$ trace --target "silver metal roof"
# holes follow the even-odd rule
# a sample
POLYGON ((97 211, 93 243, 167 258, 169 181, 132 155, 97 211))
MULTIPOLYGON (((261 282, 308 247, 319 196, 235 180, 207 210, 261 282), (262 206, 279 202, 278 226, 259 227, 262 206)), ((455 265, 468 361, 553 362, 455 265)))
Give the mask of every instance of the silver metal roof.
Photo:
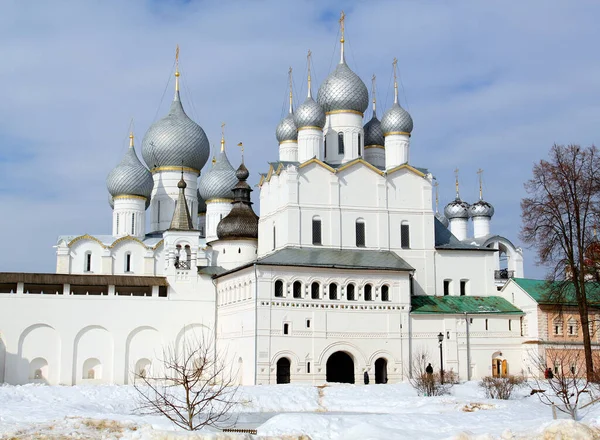
POLYGON ((351 110, 364 113, 369 104, 369 97, 367 88, 361 79, 343 61, 337 65, 336 69, 332 72, 320 86, 318 93, 317 101, 326 113, 331 111, 340 110, 351 110))
POLYGON ((142 155, 147 165, 151 168, 167 166, 181 167, 182 166, 192 168, 200 171, 207 161, 210 150, 209 142, 203 129, 188 117, 184 110, 180 99, 179 92, 176 92, 168 114, 164 117, 150 126, 143 139, 142 155))
POLYGON ((326 117, 324 110, 313 98, 309 96, 304 103, 299 106, 294 113, 294 123, 297 128, 308 127, 318 127, 322 129, 325 125, 326 117))
POLYGON ((195 229, 193 225, 185 196, 185 189, 187 186, 183 177, 183 172, 181 179, 178 184, 179 193, 169 230, 174 230, 189 231, 195 229))
MULTIPOLYGON (((150 200, 153 187, 153 181, 151 173, 142 164, 136 155, 134 147, 130 146, 120 163, 108 174, 106 182, 108 191, 112 197, 120 195, 135 195, 145 197, 150 200)), ((109 201, 111 204, 112 198, 109 201)))
POLYGON ((232 190, 238 181, 235 170, 230 163, 225 152, 221 151, 217 157, 215 162, 212 168, 203 171, 199 179, 198 188, 201 197, 206 201, 219 198, 234 199, 232 190))
POLYGON ((469 204, 463 201, 457 197, 454 201, 450 202, 444 209, 444 214, 446 218, 450 220, 456 218, 469 218, 469 204))
POLYGON ((381 128, 384 134, 395 132, 404 132, 411 133, 413 129, 413 120, 409 113, 397 103, 394 103, 391 108, 386 111, 381 121, 381 128))
POLYGON ((381 128, 381 123, 374 113, 373 116, 364 126, 364 146, 373 145, 377 145, 384 146, 384 137, 383 132, 381 128))
POLYGON ((297 128, 294 122, 294 115, 290 112, 285 118, 281 120, 276 129, 276 137, 278 142, 281 143, 287 141, 296 141, 298 136, 297 133, 297 128))
POLYGON ((482 200, 480 200, 473 204, 469 206, 469 217, 492 217, 495 211, 493 206, 489 203, 482 200))

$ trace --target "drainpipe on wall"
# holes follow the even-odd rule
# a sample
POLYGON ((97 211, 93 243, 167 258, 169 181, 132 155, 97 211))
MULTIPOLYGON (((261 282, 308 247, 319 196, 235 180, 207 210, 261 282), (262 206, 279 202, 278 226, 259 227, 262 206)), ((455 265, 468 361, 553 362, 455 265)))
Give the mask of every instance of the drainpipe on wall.
POLYGON ((218 299, 216 279, 212 278, 212 282, 214 287, 215 297, 215 304, 214 311, 215 309, 213 339, 214 337, 214 361, 215 359, 214 366, 215 369, 214 374, 218 373, 216 372, 217 367, 218 362, 217 361, 218 357, 217 344, 218 320, 218 299))
POLYGON ((412 305, 409 305, 408 308, 408 348, 409 354, 408 352, 409 368, 409 378, 412 378, 412 324, 412 320, 411 315, 412 305))
POLYGON ((471 372, 470 345, 470 341, 469 324, 469 320, 467 312, 464 312, 465 317, 466 329, 466 334, 467 356, 467 378, 469 382, 471 379, 471 372))
POLYGON ((255 371, 254 374, 255 378, 254 381, 254 385, 257 385, 258 365, 258 355, 257 332, 258 302, 258 297, 257 266, 254 262, 255 286, 254 292, 255 298, 255 308, 254 306, 255 314, 254 334, 255 356, 254 367, 255 371))

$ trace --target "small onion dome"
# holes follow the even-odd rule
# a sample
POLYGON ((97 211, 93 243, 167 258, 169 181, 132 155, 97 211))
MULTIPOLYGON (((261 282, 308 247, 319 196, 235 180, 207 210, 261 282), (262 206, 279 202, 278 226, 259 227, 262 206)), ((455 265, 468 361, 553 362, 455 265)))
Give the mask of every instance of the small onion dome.
POLYGON ((369 97, 367 88, 361 79, 348 66, 343 59, 320 86, 318 93, 317 101, 326 113, 334 111, 347 110, 358 112, 362 114, 367 108, 369 104, 369 97))
POLYGON ((436 218, 446 227, 450 226, 449 225, 449 220, 441 213, 437 212, 435 215, 436 218))
POLYGON ((367 146, 373 145, 384 146, 384 137, 383 132, 381 128, 381 124, 375 113, 373 116, 364 126, 364 145, 367 146))
POLYGON ((150 199, 153 187, 153 179, 149 170, 142 165, 135 152, 133 144, 133 134, 130 137, 130 146, 120 163, 108 174, 106 182, 108 191, 112 197, 123 195, 134 195, 144 197, 148 200, 150 199))
POLYGON ((465 219, 469 217, 469 204, 463 201, 457 197, 454 201, 450 202, 444 209, 444 213, 447 219, 450 220, 457 218, 465 218, 465 219))
POLYGON ((232 189, 235 195, 235 199, 231 211, 219 223, 217 227, 217 235, 220 240, 235 239, 258 239, 258 223, 259 217, 253 212, 250 196, 252 190, 246 181, 249 175, 248 170, 242 162, 236 173, 238 182, 232 189))
POLYGON ((325 113, 322 108, 310 95, 296 110, 294 114, 294 120, 295 126, 299 129, 305 127, 316 127, 323 129, 325 125, 326 117, 325 113))
POLYGON ((297 128, 294 122, 294 116, 291 111, 285 118, 281 120, 276 129, 276 137, 278 142, 281 143, 288 141, 297 141, 297 128))
POLYGON ((199 190, 197 190, 198 206, 198 214, 205 214, 207 209, 205 200, 204 200, 200 194, 199 190))
POLYGON ((233 199, 233 194, 231 189, 235 186, 238 180, 235 175, 235 170, 231 165, 223 148, 222 148, 211 169, 201 174, 198 186, 198 189, 201 196, 207 202, 213 199, 233 199))
POLYGON ((489 203, 482 200, 480 200, 473 204, 469 208, 469 213, 470 217, 487 217, 491 218, 494 214, 495 211, 493 206, 489 203))
POLYGON ((188 117, 183 108, 178 91, 176 91, 174 99, 167 115, 151 125, 144 137, 142 154, 145 161, 150 168, 171 166, 178 168, 182 166, 200 171, 207 161, 210 150, 209 142, 203 129, 188 117))
POLYGON ((386 111, 381 121, 381 128, 384 136, 393 133, 401 132, 410 134, 413 129, 413 120, 409 113, 397 103, 394 103, 391 108, 386 111))

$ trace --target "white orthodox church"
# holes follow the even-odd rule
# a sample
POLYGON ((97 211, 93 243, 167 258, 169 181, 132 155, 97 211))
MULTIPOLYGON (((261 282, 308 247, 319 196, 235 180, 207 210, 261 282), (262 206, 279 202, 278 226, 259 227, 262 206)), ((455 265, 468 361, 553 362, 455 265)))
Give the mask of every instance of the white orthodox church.
POLYGON ((491 224, 494 208, 482 198, 470 205, 458 195, 439 214, 434 197, 434 174, 409 160, 413 119, 398 103, 398 83, 394 83, 395 103, 378 120, 374 85, 371 100, 366 86, 345 62, 343 20, 340 61, 319 88, 316 100, 312 95, 309 58, 308 97, 297 109, 292 107, 291 91, 289 114, 277 125, 278 158, 260 178, 260 218, 253 212, 245 164, 230 164, 222 136, 220 153, 209 163, 209 143, 203 129, 186 115, 179 92, 179 72, 176 68, 176 92, 168 114, 150 126, 141 144, 142 163, 136 152, 132 133, 129 151, 107 177, 110 206, 113 212, 111 234, 58 237, 56 274, 0 273, 0 382, 19 384, 42 381, 50 384, 131 383, 134 374, 160 367, 157 358, 168 344, 178 345, 198 332, 212 334, 218 351, 225 353, 241 384, 350 382, 362 384, 364 372, 376 383, 399 382, 411 374, 411 359, 426 350, 434 367, 452 370, 464 379, 509 372, 520 372, 523 364, 523 331, 527 315, 498 292, 509 277, 523 277, 522 252, 507 239, 493 234, 491 224), (364 119, 371 101, 372 117, 364 119))

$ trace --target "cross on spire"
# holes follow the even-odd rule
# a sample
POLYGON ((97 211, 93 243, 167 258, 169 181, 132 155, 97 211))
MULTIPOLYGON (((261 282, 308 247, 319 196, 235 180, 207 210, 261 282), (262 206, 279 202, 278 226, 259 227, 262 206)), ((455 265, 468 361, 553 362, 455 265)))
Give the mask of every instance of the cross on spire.
POLYGON ((289 113, 293 113, 293 86, 292 71, 292 67, 289 67, 288 75, 289 83, 289 113))
POLYGON ((242 142, 239 142, 237 146, 241 148, 241 153, 242 163, 244 163, 244 147, 242 142))
POLYGON ((176 63, 175 72, 175 87, 176 91, 179 91, 179 78, 180 74, 179 69, 179 45, 177 44, 176 48, 175 59, 176 63))
POLYGON ((307 56, 308 76, 308 96, 309 98, 312 97, 311 82, 311 59, 312 53, 310 49, 309 48, 307 56))
POLYGON ((376 114, 376 76, 377 75, 373 74, 372 79, 372 92, 371 90, 372 98, 372 102, 373 116, 377 115, 376 114))
POLYGON ((397 104, 398 102, 398 93, 397 74, 397 65, 398 61, 397 58, 394 58, 392 63, 393 65, 394 85, 394 103, 397 104))
POLYGON ((221 135, 222 133, 221 142, 221 152, 224 152, 225 150, 225 145, 224 132, 224 128, 226 124, 227 123, 223 122, 221 124, 221 135))
POLYGON ((341 36, 340 40, 341 46, 341 54, 340 63, 344 63, 345 61, 344 53, 345 33, 345 17, 346 17, 344 12, 342 9, 340 16, 340 20, 339 18, 341 36))
POLYGON ((482 177, 483 171, 482 169, 478 169, 477 173, 479 178, 479 199, 482 200, 483 200, 482 195, 482 177))
POLYGON ((456 197, 458 199, 460 199, 459 192, 459 170, 457 167, 454 171, 455 175, 455 179, 456 197))

